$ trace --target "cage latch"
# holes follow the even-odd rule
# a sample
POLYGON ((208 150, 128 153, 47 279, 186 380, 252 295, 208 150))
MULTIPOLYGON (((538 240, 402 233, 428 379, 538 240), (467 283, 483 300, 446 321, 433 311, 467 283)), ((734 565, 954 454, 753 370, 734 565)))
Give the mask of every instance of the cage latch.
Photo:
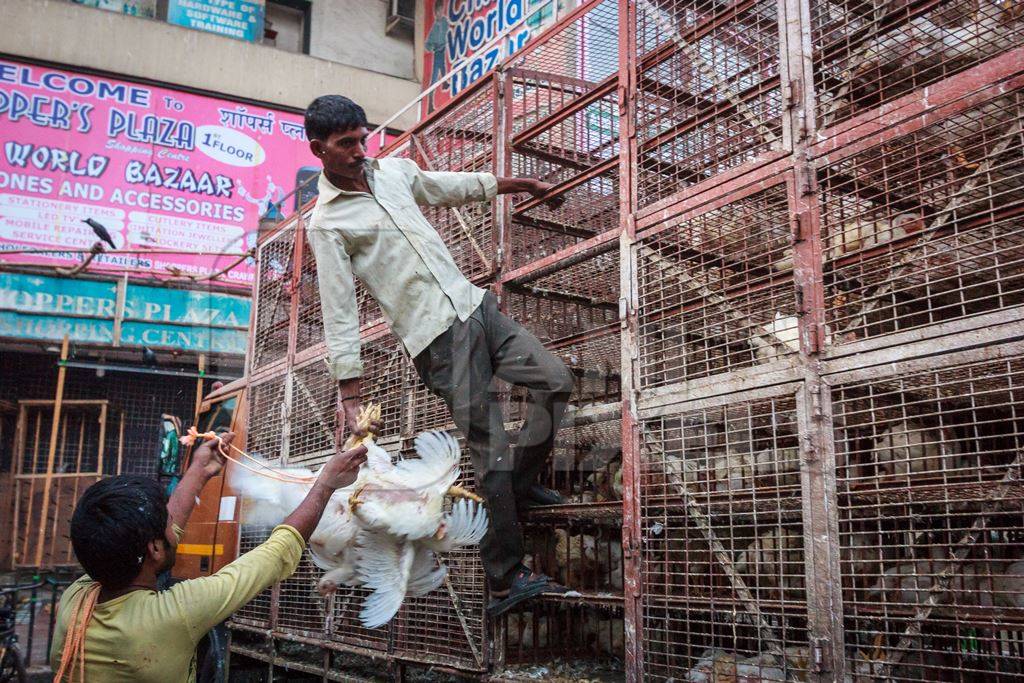
POLYGON ((813 673, 824 673, 831 670, 830 664, 827 660, 827 640, 823 638, 819 638, 814 641, 812 649, 812 657, 811 668, 813 673))

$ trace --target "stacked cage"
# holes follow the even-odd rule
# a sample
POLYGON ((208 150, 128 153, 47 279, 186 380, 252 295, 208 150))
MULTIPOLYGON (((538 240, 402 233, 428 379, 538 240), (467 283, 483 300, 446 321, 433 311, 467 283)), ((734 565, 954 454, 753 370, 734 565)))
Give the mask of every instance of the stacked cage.
MULTIPOLYGON (((621 445, 621 340, 618 310, 621 297, 619 243, 619 6, 612 0, 587 4, 504 65, 500 77, 504 95, 504 175, 537 178, 554 186, 544 198, 518 196, 508 203, 503 270, 497 284, 504 312, 525 327, 564 363, 574 381, 567 412, 541 483, 561 493, 567 504, 531 509, 524 517, 528 564, 573 589, 572 597, 545 597, 509 613, 496 624, 495 642, 506 676, 531 665, 544 665, 549 676, 587 677, 596 671, 621 676, 624 655, 621 445)), ((529 409, 529 392, 514 387, 507 392, 506 416, 512 428, 519 425, 529 409)))
MULTIPOLYGON (((323 667, 347 667, 355 656, 388 662, 394 673, 411 664, 472 673, 663 681, 1008 680, 1024 676, 1024 513, 1018 397, 1024 372, 1024 218, 1024 10, 1003 0, 741 0, 589 0, 404 136, 389 150, 428 169, 536 177, 554 185, 546 197, 517 196, 461 209, 426 209, 460 268, 565 363, 574 380, 570 403, 542 482, 565 496, 566 503, 523 513, 529 563, 576 592, 529 601, 498 620, 485 619, 486 586, 475 550, 446 556, 450 578, 433 594, 407 602, 392 624, 369 632, 358 627, 359 591, 342 591, 327 602, 314 593, 315 571, 308 565, 238 614, 236 626, 324 648, 323 667)), ((318 465, 332 451, 336 389, 327 371, 314 264, 299 216, 262 243, 249 376, 249 450, 284 464, 318 465)), ((381 444, 394 454, 411 454, 414 435, 431 428, 456 432, 443 402, 426 389, 371 297, 358 287, 365 395, 385 408, 381 444)), ((529 407, 528 392, 499 383, 493 390, 513 437, 529 407)), ((266 529, 243 529, 242 545, 264 538, 266 529)), ((464 486, 473 487, 472 466, 464 453, 464 486)))
POLYGON ((637 541, 635 644, 627 646, 636 679, 653 680, 1010 680, 1024 675, 1020 631, 1022 587, 1020 457, 1015 395, 1020 353, 1022 158, 1022 13, 1017 5, 982 1, 925 3, 793 1, 714 4, 689 0, 638 0, 631 16, 635 123, 635 229, 629 250, 635 274, 631 320, 637 405, 632 481, 638 502, 624 524, 637 541))

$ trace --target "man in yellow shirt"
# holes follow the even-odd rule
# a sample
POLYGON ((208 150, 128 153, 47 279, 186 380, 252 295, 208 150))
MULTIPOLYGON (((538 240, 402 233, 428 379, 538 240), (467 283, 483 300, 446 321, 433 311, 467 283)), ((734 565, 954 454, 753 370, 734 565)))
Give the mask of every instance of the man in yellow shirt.
MULTIPOLYGON (((143 477, 121 476, 104 479, 88 489, 77 504, 71 523, 71 539, 77 557, 87 574, 67 588, 59 604, 50 663, 58 674, 65 663, 64 680, 82 680, 75 643, 84 617, 95 604, 84 630, 84 680, 89 681, 177 682, 196 680, 195 647, 203 635, 272 584, 288 577, 296 569, 307 541, 319 521, 333 492, 353 482, 366 454, 364 446, 333 456, 327 463, 303 502, 275 529, 268 540, 213 575, 182 582, 165 591, 157 592, 157 575, 174 565, 176 547, 203 485, 222 470, 223 460, 210 440, 195 449, 190 466, 168 501, 157 481, 143 477), (64 653, 67 640, 73 652, 64 653)), ((226 432, 221 438, 229 444, 234 435, 226 432)))

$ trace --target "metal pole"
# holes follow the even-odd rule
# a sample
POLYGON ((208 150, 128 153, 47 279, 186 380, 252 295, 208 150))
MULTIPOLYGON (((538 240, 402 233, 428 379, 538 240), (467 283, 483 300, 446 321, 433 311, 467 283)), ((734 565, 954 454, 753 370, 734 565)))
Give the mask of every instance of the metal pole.
MULTIPOLYGON (((25 663, 26 667, 30 666, 33 652, 34 634, 34 630, 36 618, 36 605, 38 590, 38 585, 34 584, 31 589, 29 626, 28 635, 26 645, 27 652, 26 653, 25 663)), ((15 600, 15 612, 17 609, 17 600, 15 600)))
POLYGON ((636 48, 634 30, 636 5, 629 0, 621 0, 618 4, 618 102, 620 150, 619 154, 620 290, 619 294, 620 346, 620 365, 623 514, 621 546, 623 551, 624 630, 625 666, 626 680, 635 683, 643 679, 643 646, 641 600, 641 576, 642 558, 639 498, 639 435, 636 402, 635 364, 638 357, 637 294, 633 244, 636 235, 634 216, 637 207, 635 183, 636 163, 636 48))
POLYGON ((796 397, 798 431, 800 437, 800 458, 805 574, 810 662, 809 680, 825 681, 844 680, 845 665, 834 442, 832 430, 832 412, 830 387, 822 380, 820 356, 825 345, 825 298, 823 269, 824 253, 821 237, 816 171, 807 154, 815 124, 815 107, 809 3, 802 0, 786 0, 779 5, 779 34, 782 45, 780 70, 785 116, 784 138, 792 145, 793 174, 786 183, 792 217, 794 290, 796 295, 800 350, 799 361, 804 377, 796 397))

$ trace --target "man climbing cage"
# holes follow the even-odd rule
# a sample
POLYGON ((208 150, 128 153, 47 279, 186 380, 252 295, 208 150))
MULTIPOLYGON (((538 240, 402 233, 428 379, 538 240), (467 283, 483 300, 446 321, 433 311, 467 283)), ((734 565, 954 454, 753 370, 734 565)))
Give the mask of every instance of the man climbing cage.
MULTIPOLYGON (((356 434, 363 433, 355 422, 361 405, 359 320, 353 278, 357 276, 376 301, 411 358, 422 382, 445 402, 456 426, 466 438, 480 495, 486 500, 491 524, 479 548, 492 598, 487 611, 494 616, 535 595, 566 590, 545 576, 536 574, 523 564, 524 546, 518 515, 529 506, 563 503, 559 494, 541 486, 537 479, 551 452, 572 386, 572 374, 531 333, 499 311, 496 296, 470 283, 456 265, 443 241, 421 212, 420 205, 455 207, 473 202, 488 202, 498 194, 525 192, 542 199, 553 185, 530 178, 498 178, 490 173, 428 172, 409 159, 366 157, 368 130, 364 109, 347 98, 329 94, 315 99, 306 111, 305 126, 311 150, 323 163, 318 199, 309 224, 308 241, 316 259, 330 369, 339 386, 339 444, 343 425, 356 434), (491 398, 490 387, 495 377, 528 390, 528 412, 513 449, 504 428, 501 405, 491 398)), ((549 205, 557 209, 561 200, 551 200, 549 205)))

